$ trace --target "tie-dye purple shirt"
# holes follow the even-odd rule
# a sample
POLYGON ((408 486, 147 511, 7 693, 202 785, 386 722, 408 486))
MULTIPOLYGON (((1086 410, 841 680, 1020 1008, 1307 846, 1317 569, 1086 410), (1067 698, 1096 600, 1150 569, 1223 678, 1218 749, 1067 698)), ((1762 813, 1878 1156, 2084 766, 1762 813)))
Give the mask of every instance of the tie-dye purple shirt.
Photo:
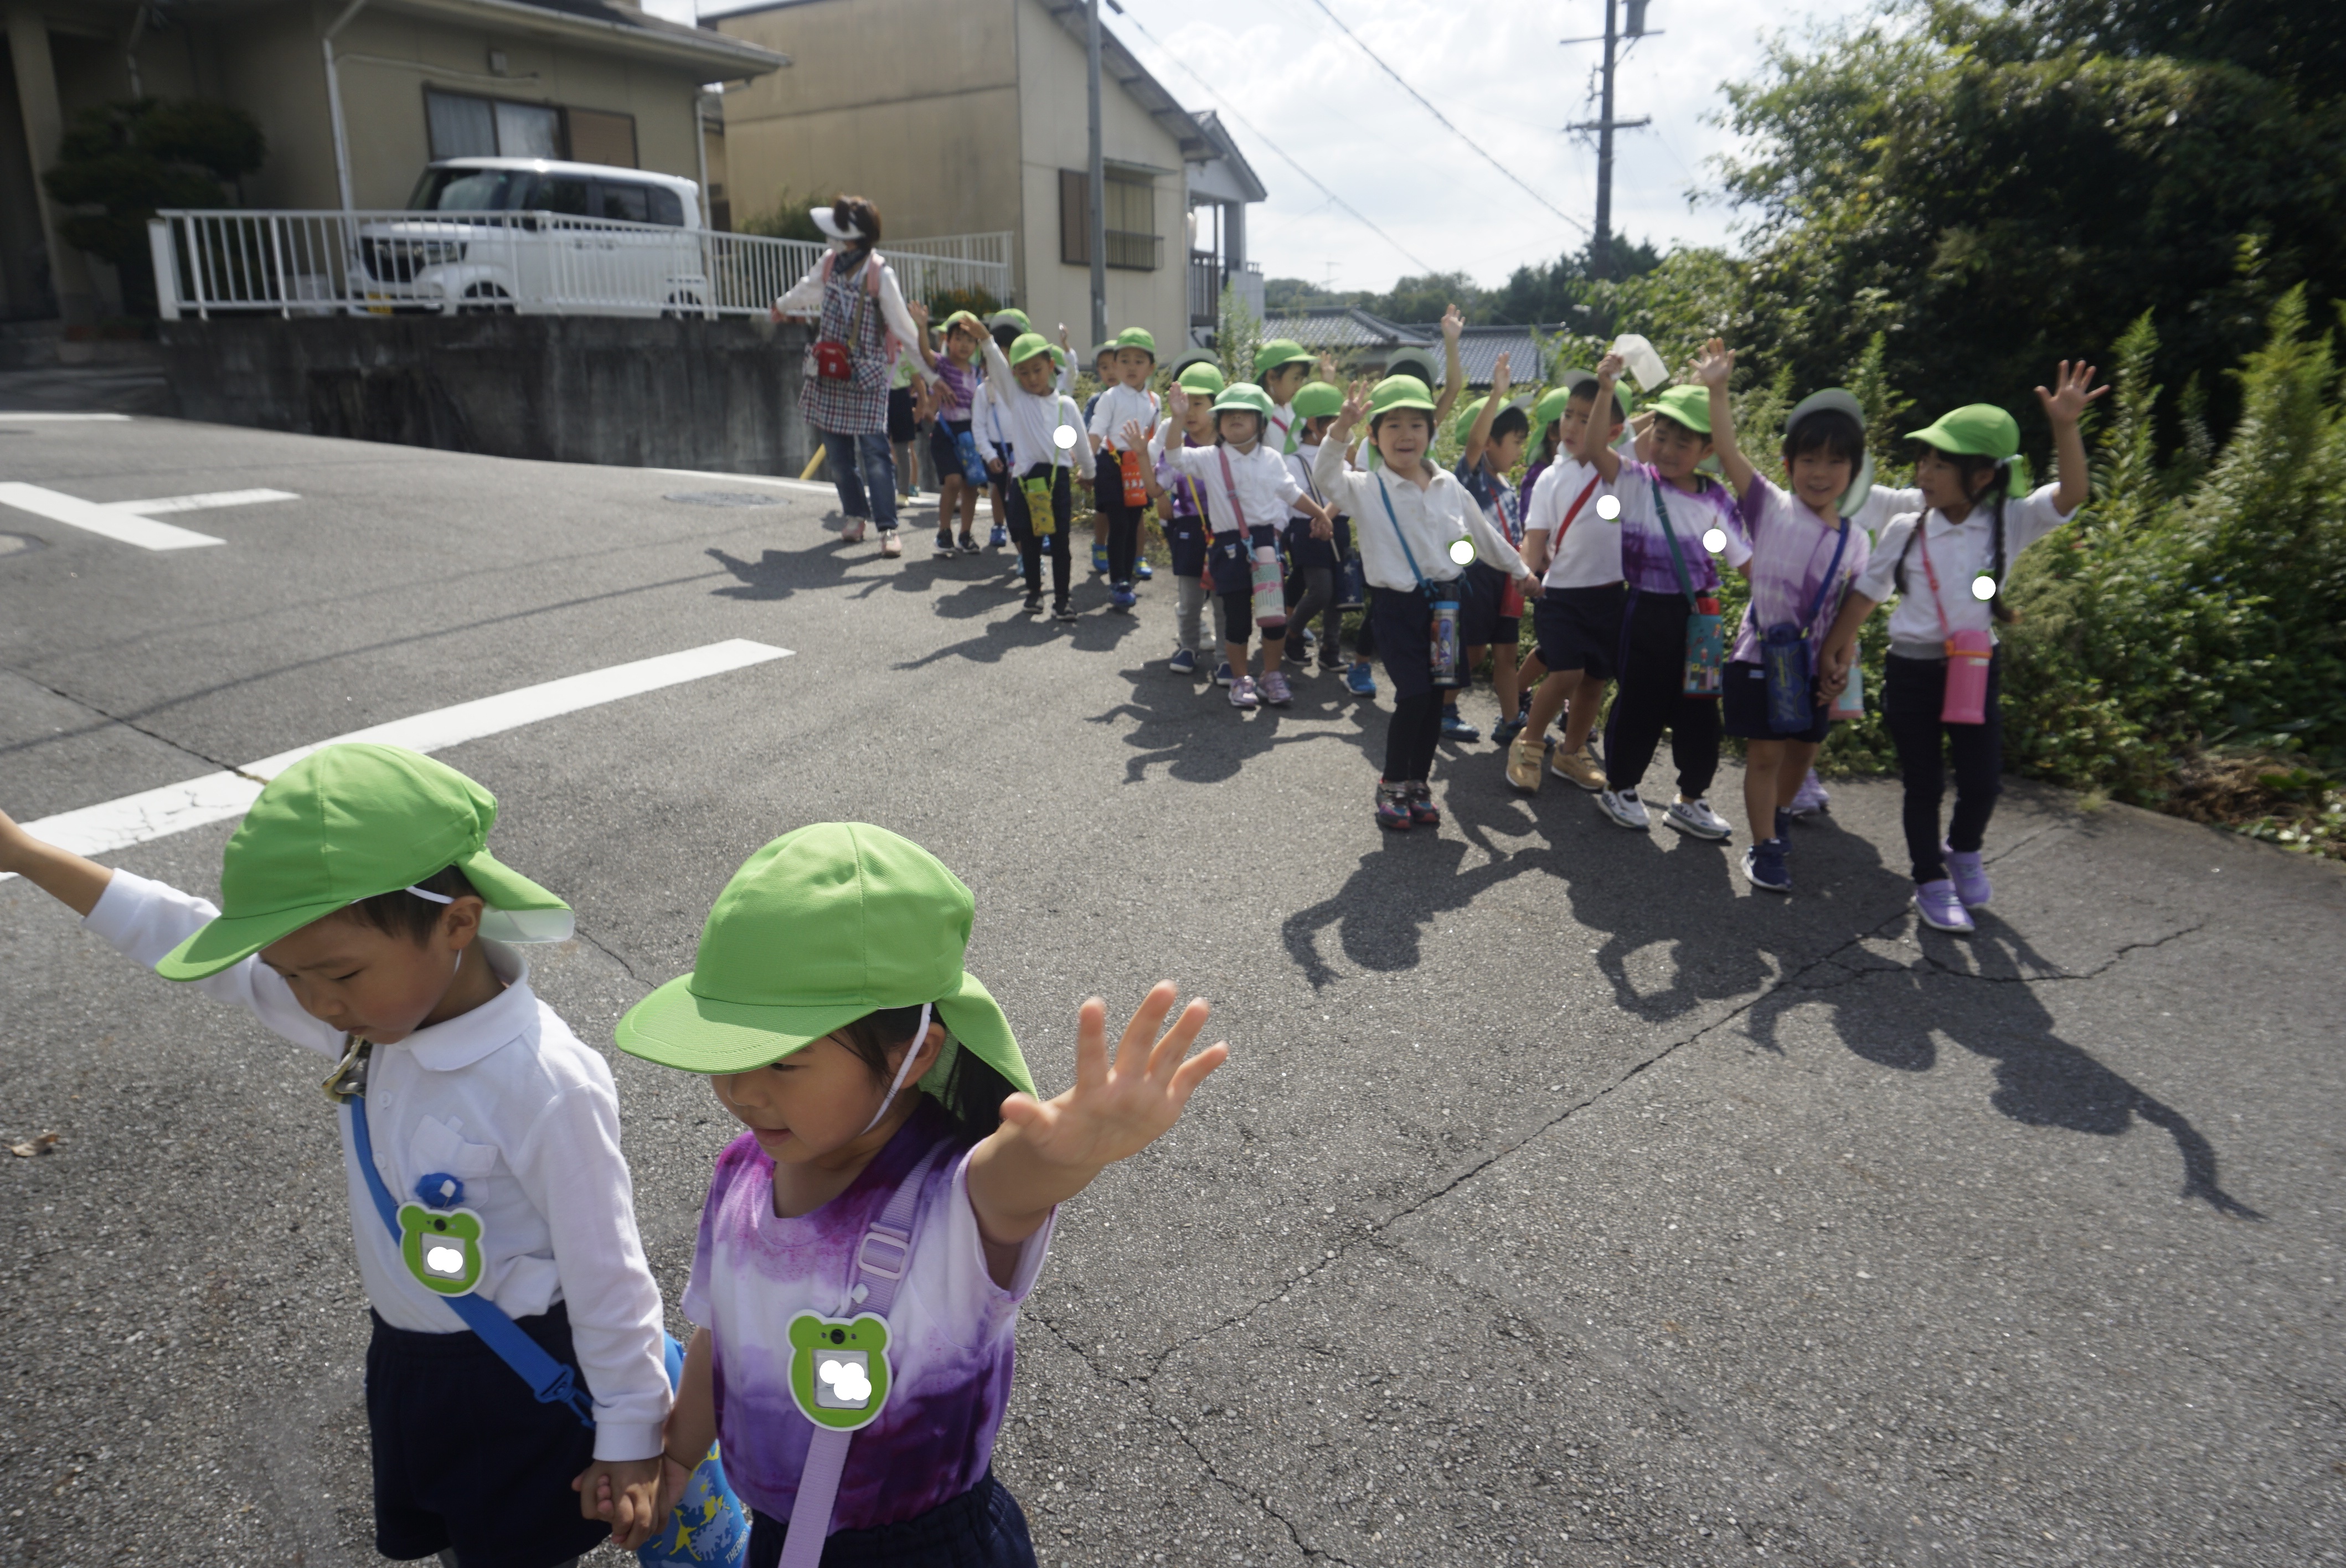
MULTIPOLYGON (((747 1505, 777 1519, 790 1516, 813 1427, 798 1410, 789 1390, 789 1321, 801 1310, 850 1318, 857 1309, 847 1295, 854 1252, 896 1186, 933 1144, 958 1139, 956 1124, 928 1100, 845 1192, 811 1215, 787 1220, 773 1214, 772 1162, 746 1133, 719 1155, 706 1203, 682 1311, 714 1339, 714 1400, 727 1477, 747 1505)), ((986 1472, 1012 1382, 1015 1319, 1047 1253, 1050 1222, 1026 1242, 1009 1290, 992 1282, 966 1186, 968 1143, 955 1141, 930 1169, 914 1224, 911 1260, 889 1316, 892 1386, 880 1418, 854 1434, 833 1509, 833 1530, 901 1522, 967 1491, 986 1472)))
POLYGON ((1821 646, 1849 585, 1862 573, 1868 560, 1868 538, 1863 528, 1851 522, 1834 577, 1837 586, 1825 589, 1820 604, 1818 592, 1833 563, 1839 527, 1831 527, 1794 497, 1762 476, 1757 475, 1739 509, 1754 543, 1750 564, 1750 597, 1729 657, 1737 662, 1759 661, 1759 631, 1767 625, 1801 621, 1813 603, 1819 606, 1810 629, 1811 649, 1821 646))
POLYGON ((1741 566, 1751 552, 1731 489, 1715 480, 1706 480, 1701 494, 1693 495, 1660 480, 1652 466, 1624 458, 1614 484, 1606 487, 1621 502, 1621 535, 1624 577, 1631 588, 1648 594, 1678 594, 1680 590, 1668 540, 1664 537, 1662 517, 1656 505, 1657 484, 1663 496, 1671 533, 1678 542, 1690 585, 1698 594, 1716 594, 1720 581, 1717 563, 1701 541, 1715 525, 1725 536, 1722 555, 1728 566, 1741 566))

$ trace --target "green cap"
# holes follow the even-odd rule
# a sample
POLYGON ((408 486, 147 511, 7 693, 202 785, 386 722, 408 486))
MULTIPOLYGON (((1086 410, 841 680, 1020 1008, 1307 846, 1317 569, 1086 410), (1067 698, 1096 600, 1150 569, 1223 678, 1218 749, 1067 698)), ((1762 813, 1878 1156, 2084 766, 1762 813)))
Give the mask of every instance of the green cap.
POLYGON ((1370 413, 1372 420, 1387 412, 1406 409, 1417 409, 1432 413, 1437 406, 1431 391, 1423 382, 1413 375, 1388 375, 1377 384, 1371 394, 1370 413))
POLYGON ((1383 369, 1387 377, 1404 374, 1414 376, 1430 388, 1439 379, 1440 372, 1431 351, 1425 349, 1412 346, 1398 349, 1389 358, 1383 369))
POLYGON ((1290 364, 1300 362, 1308 366, 1314 362, 1311 355, 1293 340, 1281 338, 1267 341, 1259 347, 1254 357, 1253 369, 1258 382, 1269 376, 1272 372, 1290 364))
POLYGON ((1034 358, 1053 353, 1053 346, 1041 335, 1030 331, 1025 332, 1012 342, 1006 355, 1007 361, 1014 366, 1034 358))
POLYGON ((1706 437, 1712 433, 1708 389, 1697 383, 1672 387, 1658 394, 1646 407, 1646 411, 1668 418, 1706 437))
MULTIPOLYGON (((1554 418, 1561 419, 1572 395, 1586 392, 1591 399, 1593 413, 1595 389, 1598 378, 1590 371, 1576 370, 1565 372, 1559 400, 1554 418)), ((1630 415, 1627 390, 1617 382, 1614 393, 1619 423, 1627 424, 1630 415)))
POLYGON ((573 934, 570 911, 558 898, 497 862, 484 848, 496 815, 495 799, 477 783, 439 762, 403 748, 366 742, 325 747, 287 768, 263 789, 226 846, 220 881, 222 912, 156 965, 165 979, 192 981, 217 974, 289 934, 364 899, 406 889, 453 865, 462 871, 489 907, 481 927, 483 936, 505 942, 560 942, 573 934))
POLYGON ((1908 433, 1908 439, 1920 441, 1950 454, 1984 456, 2007 468, 2006 493, 2015 498, 2027 494, 2030 485, 2029 465, 2019 455, 2020 433, 2016 421, 2004 409, 1985 403, 1962 406, 1943 415, 1924 430, 1908 433))
POLYGON ((1224 390, 1227 382, 1219 366, 1209 360, 1198 360, 1181 368, 1177 378, 1178 383, 1188 392, 1210 398, 1219 397, 1224 390))
POLYGON ((2019 453, 2020 433, 2016 421, 2004 409, 1985 403, 1962 406, 1943 415, 1925 429, 1908 433, 1908 439, 1924 443, 1951 454, 1987 456, 2002 463, 2019 453))
POLYGON ((1116 335, 1109 345, 1116 349, 1137 349, 1148 352, 1153 361, 1157 351, 1153 335, 1144 328, 1128 327, 1116 335))
POLYGON ((1267 422, 1275 412, 1275 406, 1261 387, 1254 383, 1242 382, 1229 384, 1217 397, 1213 404, 1215 413, 1232 411, 1255 412, 1267 422))
POLYGON ((1005 324, 1015 326, 1022 334, 1034 331, 1031 321, 1024 312, 1015 308, 1004 308, 986 319, 985 324, 989 331, 1005 324))
POLYGON ((934 324, 941 334, 948 336, 956 326, 966 325, 982 335, 986 331, 985 324, 971 312, 965 310, 956 310, 942 321, 934 324))
POLYGON ((801 828, 756 850, 721 891, 703 927, 693 971, 656 989, 622 1016, 615 1033, 620 1049, 641 1058, 696 1074, 732 1074, 772 1063, 876 1011, 933 1003, 951 1039, 922 1085, 940 1093, 959 1049, 969 1049, 1023 1092, 1035 1093, 1032 1078, 1002 1011, 983 985, 963 967, 974 911, 972 892, 931 853, 896 834, 867 824, 832 822, 801 828))
POLYGON ((1341 412, 1345 399, 1341 389, 1324 382, 1307 382, 1298 391, 1291 405, 1294 412, 1299 418, 1309 419, 1335 415, 1341 412))
POLYGON ((1474 421, 1490 400, 1489 393, 1472 399, 1454 415, 1453 436, 1463 443, 1471 431, 1474 421))

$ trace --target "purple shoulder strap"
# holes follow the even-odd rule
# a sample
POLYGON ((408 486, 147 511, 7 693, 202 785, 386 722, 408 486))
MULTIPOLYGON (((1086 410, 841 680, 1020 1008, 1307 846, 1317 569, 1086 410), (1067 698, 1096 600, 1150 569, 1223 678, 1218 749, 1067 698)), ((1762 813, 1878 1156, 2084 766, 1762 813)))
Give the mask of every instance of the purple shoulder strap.
MULTIPOLYGON (((931 1168, 949 1145, 942 1142, 933 1147, 897 1186, 878 1218, 867 1229, 856 1253, 850 1277, 851 1310, 867 1311, 886 1319, 909 1265, 911 1240, 919 1201, 931 1168)), ((834 1503, 853 1432, 817 1427, 811 1438, 799 1483, 778 1568, 818 1568, 830 1529, 834 1503)))

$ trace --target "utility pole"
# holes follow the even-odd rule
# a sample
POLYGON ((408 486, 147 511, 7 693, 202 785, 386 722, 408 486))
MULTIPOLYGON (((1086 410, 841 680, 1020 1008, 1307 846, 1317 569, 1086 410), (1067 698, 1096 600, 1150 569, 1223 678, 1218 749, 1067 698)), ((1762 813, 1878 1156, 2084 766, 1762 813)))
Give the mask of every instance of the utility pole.
POLYGON ((1100 0, 1087 0, 1088 170, 1088 239, 1092 327, 1091 348, 1106 341, 1108 334, 1105 270, 1105 186, 1102 134, 1101 39, 1100 0))
POLYGON ((1600 36, 1562 40, 1565 45, 1602 42, 1600 118, 1566 127, 1575 130, 1596 132, 1598 138, 1598 168, 1594 229, 1589 249, 1592 270, 1599 280, 1610 275, 1612 260, 1611 204, 1616 131, 1649 126, 1650 116, 1629 121, 1616 120, 1616 73, 1621 41, 1650 36, 1645 25, 1647 0, 1627 0, 1627 29, 1617 26, 1617 8, 1622 0, 1605 0, 1605 30, 1600 36))

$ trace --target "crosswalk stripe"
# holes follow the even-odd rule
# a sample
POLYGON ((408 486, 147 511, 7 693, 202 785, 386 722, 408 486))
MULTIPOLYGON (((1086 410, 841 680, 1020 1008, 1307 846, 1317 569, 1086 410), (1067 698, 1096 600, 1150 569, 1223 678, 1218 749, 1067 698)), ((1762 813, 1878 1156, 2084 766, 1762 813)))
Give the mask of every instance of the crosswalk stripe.
POLYGON ((368 728, 277 754, 234 769, 216 772, 24 824, 29 834, 86 856, 96 856, 244 814, 270 779, 328 745, 362 741, 391 744, 427 753, 558 716, 790 656, 791 650, 745 639, 729 640, 568 677, 368 728))
POLYGON ((263 488, 211 493, 105 504, 118 511, 142 516, 214 508, 299 499, 295 493, 263 488))
POLYGON ((116 412, 48 412, 0 411, 0 423, 129 422, 130 415, 116 412))
POLYGON ((87 532, 152 551, 168 551, 225 544, 220 538, 156 521, 102 504, 90 502, 28 484, 0 482, 0 504, 87 532))

